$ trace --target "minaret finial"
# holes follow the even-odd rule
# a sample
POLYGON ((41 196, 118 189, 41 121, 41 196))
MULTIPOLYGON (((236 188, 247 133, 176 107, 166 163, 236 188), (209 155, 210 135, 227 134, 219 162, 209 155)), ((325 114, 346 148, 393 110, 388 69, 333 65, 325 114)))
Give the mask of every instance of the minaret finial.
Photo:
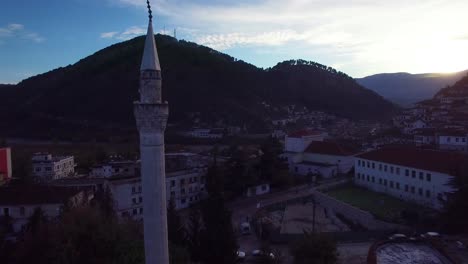
POLYGON ((147 0, 147 5, 149 16, 149 21, 152 22, 152 17, 153 19, 152 12, 150 2, 151 1, 147 0))

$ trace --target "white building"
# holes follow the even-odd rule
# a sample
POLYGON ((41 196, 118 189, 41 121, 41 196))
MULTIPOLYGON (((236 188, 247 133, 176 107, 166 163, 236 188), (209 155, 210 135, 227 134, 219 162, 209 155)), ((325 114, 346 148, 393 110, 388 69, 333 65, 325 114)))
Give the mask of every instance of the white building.
POLYGON ((438 134, 438 138, 439 148, 443 150, 452 150, 467 151, 468 149, 468 133, 464 132, 450 131, 452 132, 441 132, 438 134))
POLYGON ((447 198, 447 194, 455 190, 449 184, 452 178, 456 176, 454 172, 468 162, 467 156, 462 155, 457 153, 432 150, 425 150, 413 148, 391 147, 369 152, 356 156, 355 163, 355 176, 354 181, 357 185, 365 187, 374 191, 388 194, 401 199, 411 201, 419 204, 438 209, 442 208, 443 202, 447 198))
POLYGON ((74 169, 76 165, 73 156, 55 157, 48 153, 35 153, 32 158, 32 162, 33 176, 37 182, 50 182, 50 181, 68 177, 73 176, 75 173, 74 169))
POLYGON ((106 178, 110 177, 114 175, 133 176, 137 173, 138 175, 140 166, 138 162, 132 161, 112 161, 105 164, 96 165, 91 168, 90 177, 94 177, 99 178, 99 177, 106 178))
POLYGON ((354 153, 351 151, 345 149, 334 142, 327 141, 323 141, 326 136, 325 133, 306 130, 293 133, 286 137, 285 148, 285 152, 284 156, 288 159, 289 169, 291 173, 302 176, 311 175, 320 175, 321 177, 328 178, 347 173, 351 170, 354 165, 353 157, 354 153))
POLYGON ((305 129, 288 134, 285 138, 285 152, 293 152, 295 153, 300 152, 304 152, 309 145, 312 141, 323 141, 327 135, 326 133, 319 131, 309 129, 305 129))
POLYGON ((246 196, 249 197, 257 196, 266 194, 270 193, 270 184, 266 183, 255 186, 254 186, 247 188, 246 196))
POLYGON ((53 219, 59 216, 65 204, 71 207, 88 204, 93 197, 92 193, 82 189, 61 187, 39 186, 18 186, 16 187, 3 187, 0 191, 0 216, 5 217, 10 217, 13 225, 13 232, 17 232, 21 231, 37 208, 40 208, 48 219, 53 219))
MULTIPOLYGON (((193 168, 189 169, 184 169, 166 172, 166 199, 168 204, 172 198, 177 210, 189 207, 192 204, 199 202, 202 197, 205 193, 205 182, 206 168, 193 168)), ((114 200, 114 209, 119 217, 131 217, 132 219, 139 220, 143 219, 143 202, 141 178, 137 175, 132 176, 116 175, 109 178, 106 184, 110 189, 114 200)))

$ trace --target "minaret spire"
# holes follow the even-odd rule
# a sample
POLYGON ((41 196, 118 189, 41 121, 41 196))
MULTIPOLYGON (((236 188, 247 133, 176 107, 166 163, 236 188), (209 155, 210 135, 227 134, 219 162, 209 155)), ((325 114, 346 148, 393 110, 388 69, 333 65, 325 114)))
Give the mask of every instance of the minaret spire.
POLYGON ((169 258, 167 224, 167 205, 166 190, 164 134, 169 113, 168 103, 162 101, 161 90, 162 85, 161 70, 153 29, 152 20, 153 17, 149 1, 147 1, 148 7, 149 19, 148 30, 145 43, 140 71, 140 100, 134 103, 134 112, 140 137, 141 174, 141 178, 143 193, 143 206, 145 257, 145 264, 169 264, 169 258))

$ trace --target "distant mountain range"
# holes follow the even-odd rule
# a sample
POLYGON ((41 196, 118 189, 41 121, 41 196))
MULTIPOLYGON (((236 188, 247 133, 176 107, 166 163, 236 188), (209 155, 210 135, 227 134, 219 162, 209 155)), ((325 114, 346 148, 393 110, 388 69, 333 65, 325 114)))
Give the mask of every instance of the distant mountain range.
POLYGON ((408 106, 417 102, 420 101, 432 98, 441 89, 452 85, 466 75, 468 70, 450 74, 434 73, 420 74, 398 73, 390 73, 378 74, 355 80, 363 86, 376 92, 385 98, 393 102, 403 106, 408 106))
MULTIPOLYGON (((320 110, 355 119, 383 120, 390 117, 396 109, 394 105, 376 93, 361 86, 352 78, 329 67, 317 63, 300 60, 282 62, 272 68, 264 70, 209 48, 163 35, 156 35, 163 73, 163 97, 170 102, 170 124, 189 123, 194 114, 200 117, 201 121, 207 124, 223 124, 248 127, 250 131, 264 131, 269 125, 268 117, 279 114, 272 112, 286 105, 306 106, 309 110, 320 110)), ((139 37, 106 48, 74 64, 27 79, 14 86, 0 87, 0 96, 2 100, 0 107, 0 133, 10 136, 26 136, 54 137, 94 135, 103 130, 102 135, 135 133, 135 123, 133 115, 133 103, 138 97, 139 69, 144 41, 144 37, 139 37)))

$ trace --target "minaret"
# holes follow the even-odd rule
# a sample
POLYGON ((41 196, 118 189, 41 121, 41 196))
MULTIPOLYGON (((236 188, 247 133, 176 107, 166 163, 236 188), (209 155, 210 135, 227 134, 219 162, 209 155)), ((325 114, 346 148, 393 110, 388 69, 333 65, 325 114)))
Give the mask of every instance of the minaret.
POLYGON ((140 71, 140 101, 134 103, 134 112, 140 137, 141 176, 143 191, 144 233, 145 255, 146 264, 169 264, 167 221, 165 174, 165 166, 164 133, 168 117, 168 102, 162 102, 161 91, 161 70, 154 35, 152 23, 152 14, 149 2, 147 0, 149 12, 149 22, 140 71))

